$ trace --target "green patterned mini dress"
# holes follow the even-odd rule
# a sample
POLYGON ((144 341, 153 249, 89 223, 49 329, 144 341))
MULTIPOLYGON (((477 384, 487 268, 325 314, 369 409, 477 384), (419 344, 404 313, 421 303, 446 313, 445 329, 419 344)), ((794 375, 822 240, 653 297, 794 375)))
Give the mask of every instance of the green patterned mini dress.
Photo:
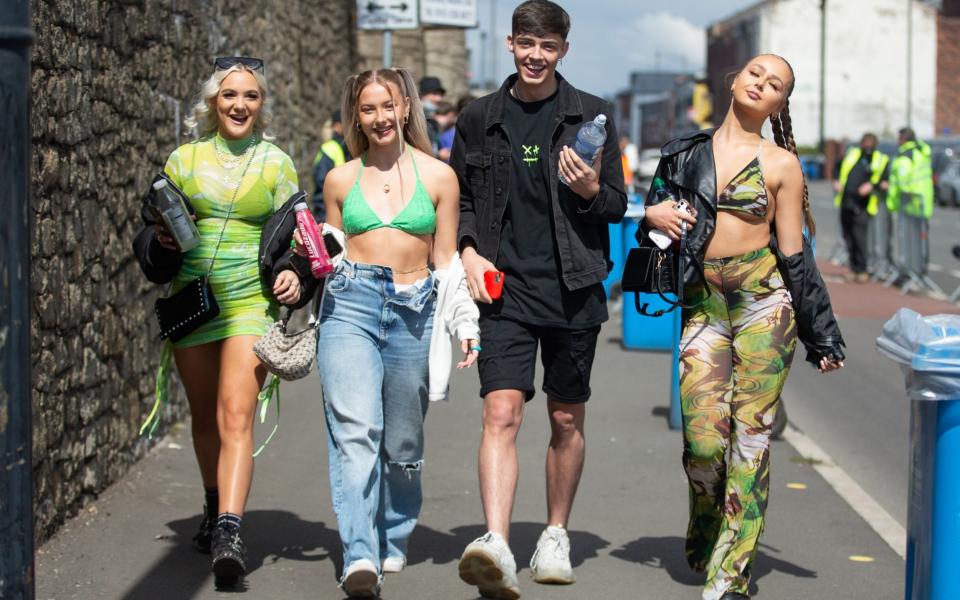
POLYGON ((290 157, 272 143, 258 139, 228 140, 217 134, 178 147, 170 156, 164 171, 190 199, 197 213, 197 225, 201 238, 201 244, 185 254, 182 267, 171 284, 173 293, 194 279, 205 275, 213 260, 210 282, 220 310, 219 315, 174 344, 175 348, 189 347, 240 335, 263 335, 278 315, 279 306, 271 291, 265 288, 259 276, 258 251, 262 228, 275 211, 298 190, 298 180, 294 165, 290 157), (218 250, 217 245, 222 229, 223 235, 218 250))

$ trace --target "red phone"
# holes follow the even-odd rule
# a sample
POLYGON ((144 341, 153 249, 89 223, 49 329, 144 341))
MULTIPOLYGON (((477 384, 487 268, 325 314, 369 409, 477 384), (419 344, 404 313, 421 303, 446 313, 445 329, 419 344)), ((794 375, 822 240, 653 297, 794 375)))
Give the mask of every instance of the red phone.
POLYGON ((500 298, 502 294, 503 284, 505 277, 505 273, 498 271, 484 271, 484 282, 486 290, 492 300, 496 300, 500 298))

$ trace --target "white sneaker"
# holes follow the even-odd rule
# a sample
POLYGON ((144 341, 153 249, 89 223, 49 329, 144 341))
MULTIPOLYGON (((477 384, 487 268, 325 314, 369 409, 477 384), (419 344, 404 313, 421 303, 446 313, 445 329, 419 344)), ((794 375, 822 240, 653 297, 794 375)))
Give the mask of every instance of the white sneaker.
POLYGON ((404 569, 406 562, 405 556, 389 556, 382 561, 382 571, 385 573, 399 573, 404 569))
POLYGON ((369 559, 361 559, 351 563, 344 573, 343 579, 340 586, 349 597, 356 598, 378 598, 380 589, 380 579, 374 564, 369 559))
POLYGON ((537 547, 531 559, 530 567, 534 581, 539 583, 562 584, 573 584, 575 580, 569 557, 570 547, 569 539, 565 528, 557 526, 549 526, 543 532, 538 540, 537 547))
POLYGON ((467 545, 459 563, 459 576, 466 583, 477 586, 482 597, 500 600, 516 600, 521 597, 516 572, 516 565, 513 555, 504 539, 500 534, 489 532, 467 545))

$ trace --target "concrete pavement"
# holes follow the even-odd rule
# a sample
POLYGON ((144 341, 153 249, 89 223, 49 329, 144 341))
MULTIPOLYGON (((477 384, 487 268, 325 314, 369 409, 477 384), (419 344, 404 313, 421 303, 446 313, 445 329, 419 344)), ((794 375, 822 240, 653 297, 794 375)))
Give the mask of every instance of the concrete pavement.
MULTIPOLYGON (((661 600, 699 599, 700 579, 686 568, 683 553, 687 497, 679 433, 668 430, 666 417, 670 363, 668 354, 628 352, 621 350, 619 314, 604 327, 595 367, 593 391, 587 418, 588 457, 570 528, 577 584, 563 588, 533 584, 527 565, 545 518, 543 460, 549 432, 542 392, 529 405, 520 438, 521 475, 511 541, 519 566, 522 597, 537 599, 647 598, 661 600)), ((105 598, 161 600, 222 597, 213 589, 208 557, 196 553, 189 544, 199 519, 202 495, 187 428, 181 425, 140 463, 39 550, 37 558, 37 599, 105 598)), ((335 584, 341 566, 340 547, 327 484, 325 433, 316 375, 284 387, 280 433, 259 458, 244 527, 251 554, 245 594, 252 598, 343 598, 335 584)), ((755 598, 785 600, 819 597, 880 600, 902 598, 903 562, 786 442, 775 442, 772 451, 772 485, 767 527, 754 568, 755 598), (850 557, 867 557, 871 562, 857 562, 850 557)), ((476 475, 480 404, 475 370, 454 374, 451 403, 433 404, 427 419, 427 450, 424 479, 425 501, 420 523, 411 540, 410 564, 404 572, 386 577, 384 599, 474 599, 477 591, 458 580, 456 564, 464 546, 484 531, 476 475)), ((258 440, 269 432, 270 423, 257 426, 258 440)))

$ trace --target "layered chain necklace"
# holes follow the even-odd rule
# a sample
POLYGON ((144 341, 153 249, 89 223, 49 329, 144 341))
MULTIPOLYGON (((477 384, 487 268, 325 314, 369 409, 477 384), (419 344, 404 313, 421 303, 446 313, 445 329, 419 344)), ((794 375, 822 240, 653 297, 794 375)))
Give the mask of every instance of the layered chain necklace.
POLYGON ((219 136, 214 136, 214 144, 215 156, 218 163, 225 171, 222 177, 224 183, 230 183, 232 179, 232 175, 231 171, 242 163, 251 149, 256 145, 257 140, 257 136, 253 135, 248 141, 239 154, 235 154, 228 149, 220 148, 220 143, 219 136))

